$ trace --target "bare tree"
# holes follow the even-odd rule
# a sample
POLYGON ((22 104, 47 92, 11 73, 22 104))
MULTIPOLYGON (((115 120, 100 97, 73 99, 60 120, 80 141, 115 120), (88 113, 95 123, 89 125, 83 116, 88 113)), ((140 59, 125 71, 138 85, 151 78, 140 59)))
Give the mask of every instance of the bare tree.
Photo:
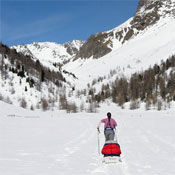
POLYGON ((71 112, 75 113, 79 110, 78 109, 75 103, 71 102, 73 103, 69 103, 68 102, 66 111, 69 113, 71 112))
POLYGON ((62 110, 67 109, 67 104, 68 106, 66 95, 64 94, 65 95, 60 95, 59 100, 59 109, 62 110))
POLYGON ((160 99, 157 103, 157 110, 159 110, 159 112, 162 108, 162 101, 160 99))
POLYGON ((20 105, 22 108, 26 108, 27 107, 27 103, 25 99, 26 98, 22 98, 20 104, 20 105))
POLYGON ((1 73, 1 77, 3 80, 4 72, 4 54, 2 52, 1 56, 2 54, 1 59, 1 63, 0 67, 1 73))
POLYGON ((42 100, 41 98, 41 103, 43 111, 49 110, 48 109, 49 106, 47 100, 43 98, 42 100))

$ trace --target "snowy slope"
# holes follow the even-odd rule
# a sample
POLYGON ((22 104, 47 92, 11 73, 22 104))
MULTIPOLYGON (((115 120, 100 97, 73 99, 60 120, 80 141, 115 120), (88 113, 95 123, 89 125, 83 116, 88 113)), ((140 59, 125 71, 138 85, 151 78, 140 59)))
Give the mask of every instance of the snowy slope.
POLYGON ((65 64, 67 62, 74 56, 84 42, 83 41, 75 40, 71 41, 73 42, 68 42, 64 44, 60 44, 52 42, 35 42, 31 44, 23 45, 19 45, 11 47, 14 48, 18 51, 16 52, 21 52, 26 55, 30 55, 34 60, 38 59, 43 65, 51 69, 55 69, 56 71, 56 67, 58 70, 59 65, 65 64), (53 65, 54 63, 55 65, 55 66, 53 65))
POLYGON ((110 70, 116 70, 118 75, 124 75, 128 76, 135 72, 147 69, 148 68, 156 63, 161 63, 161 60, 166 60, 167 58, 175 53, 175 37, 174 33, 175 29, 175 18, 167 17, 166 18, 162 18, 159 22, 147 29, 141 32, 133 39, 132 39, 120 46, 117 45, 113 50, 113 51, 103 57, 99 59, 79 59, 73 62, 70 62, 64 66, 65 69, 75 74, 78 78, 76 86, 83 87, 87 85, 86 83, 90 82, 94 79, 100 77, 107 76, 110 72, 110 70))
MULTIPOLYGON (((25 72, 25 77, 18 76, 18 74, 11 71, 9 71, 10 67, 14 67, 15 66, 10 63, 10 60, 7 55, 4 61, 4 62, 8 68, 3 75, 1 71, 0 74, 0 100, 7 102, 16 106, 22 106, 29 109, 41 108, 42 104, 42 99, 47 99, 45 100, 49 101, 50 105, 52 104, 52 108, 53 107, 57 106, 53 103, 58 103, 59 99, 59 95, 63 93, 62 88, 57 86, 52 82, 43 82, 39 85, 38 83, 40 82, 39 77, 34 74, 28 73, 30 72, 25 72), (30 81, 27 81, 28 78, 33 80, 35 85, 31 86, 29 82, 30 81)), ((62 82, 63 86, 66 86, 68 90, 70 87, 66 83, 62 82)), ((0 54, 0 59, 2 59, 2 54, 0 54)))
MULTIPOLYGON (((175 120, 174 116, 175 112, 173 109, 166 111, 159 112, 157 111, 150 111, 144 112, 140 110, 133 111, 121 110, 112 105, 108 106, 104 105, 98 114, 79 113, 77 114, 67 114, 63 111, 45 112, 45 113, 38 111, 33 112, 19 108, 0 102, 0 174, 7 175, 58 175, 88 175, 92 174, 97 175, 115 174, 126 175, 174 175, 175 173, 174 165, 175 161, 175 120), (105 165, 101 163, 102 156, 98 156, 97 136, 96 127, 100 119, 104 118, 107 111, 111 111, 118 124, 118 128, 117 132, 118 138, 122 151, 122 163, 115 165, 105 165)), ((100 149, 102 148, 104 141, 103 131, 100 136, 100 149)), ((101 132, 103 129, 101 126, 101 132)))

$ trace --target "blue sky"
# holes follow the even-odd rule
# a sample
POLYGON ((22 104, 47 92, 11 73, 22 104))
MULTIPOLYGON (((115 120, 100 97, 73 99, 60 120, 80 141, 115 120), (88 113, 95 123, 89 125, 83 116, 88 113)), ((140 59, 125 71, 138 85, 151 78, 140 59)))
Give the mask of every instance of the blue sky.
POLYGON ((62 43, 76 39, 79 40, 87 40, 90 35, 112 29, 125 21, 130 17, 136 12, 137 6, 139 0, 63 0, 35 0, 29 0, 31 1, 23 0, 0 0, 0 40, 4 43, 10 46, 13 45, 24 44, 41 41, 49 41, 53 42, 62 43))

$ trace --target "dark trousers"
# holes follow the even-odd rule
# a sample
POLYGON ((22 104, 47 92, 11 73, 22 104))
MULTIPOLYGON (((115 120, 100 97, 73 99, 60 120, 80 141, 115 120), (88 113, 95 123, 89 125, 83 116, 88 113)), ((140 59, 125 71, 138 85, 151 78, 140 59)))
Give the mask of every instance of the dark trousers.
POLYGON ((114 140, 115 133, 114 132, 112 129, 108 129, 110 130, 105 130, 104 133, 105 137, 105 141, 114 140))

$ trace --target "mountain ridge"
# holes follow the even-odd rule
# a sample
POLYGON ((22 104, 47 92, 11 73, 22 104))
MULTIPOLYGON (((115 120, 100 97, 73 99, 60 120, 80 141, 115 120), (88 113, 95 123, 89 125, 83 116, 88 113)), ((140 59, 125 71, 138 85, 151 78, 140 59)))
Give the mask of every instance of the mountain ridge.
MULTIPOLYGON (((75 59, 82 58, 86 59, 92 57, 96 59, 108 54, 114 49, 116 48, 116 42, 119 47, 131 39, 132 39, 139 34, 139 33, 158 22, 161 18, 164 18, 168 16, 171 17, 175 17, 175 1, 173 0, 140 0, 138 4, 137 10, 133 17, 132 17, 122 24, 111 30, 104 32, 100 32, 96 34, 92 34, 88 39, 86 42, 82 41, 78 41, 76 40, 71 42, 67 42, 61 45, 65 48, 67 53, 61 54, 62 55, 57 54, 58 58, 59 56, 65 59, 70 59, 70 57, 75 57, 75 59), (78 47, 76 46, 76 42, 78 43, 78 47), (69 55, 66 54, 68 53, 69 55)), ((32 55, 32 50, 27 53, 26 52, 25 47, 20 49, 17 48, 22 46, 13 46, 20 52, 24 52, 24 54, 27 54, 32 55)), ((61 46, 57 42, 58 46, 61 46)), ((35 58, 35 54, 32 56, 35 58)), ((43 42, 37 42, 40 43, 45 43, 43 42)), ((26 45, 27 46, 30 44, 26 45)), ((62 60, 61 63, 62 65, 62 60)))
POLYGON ((32 57, 35 60, 40 60, 45 66, 49 66, 50 68, 55 70, 55 67, 59 67, 66 62, 68 62, 78 51, 80 47, 84 42, 85 41, 76 40, 71 41, 73 42, 67 42, 63 44, 59 44, 55 42, 34 42, 30 44, 24 45, 19 45, 10 47, 13 48, 17 50, 17 52, 20 52, 24 54, 24 55, 28 55, 32 57), (46 64, 50 63, 49 64, 49 65, 46 64))

